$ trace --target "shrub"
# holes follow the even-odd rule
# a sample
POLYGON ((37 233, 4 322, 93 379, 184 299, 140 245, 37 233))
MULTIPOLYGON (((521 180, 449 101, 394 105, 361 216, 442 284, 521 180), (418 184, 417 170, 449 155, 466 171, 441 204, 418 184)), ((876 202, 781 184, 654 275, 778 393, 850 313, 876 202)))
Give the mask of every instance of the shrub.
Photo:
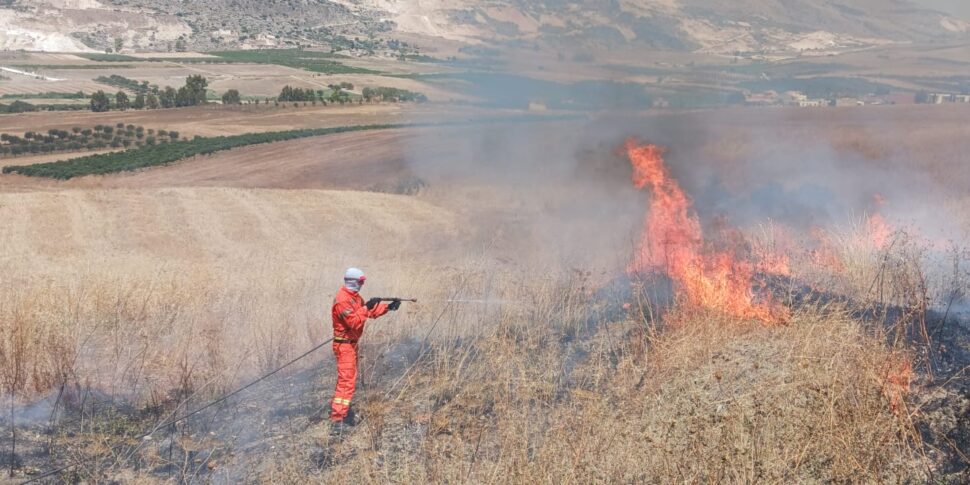
POLYGON ((110 108, 110 100, 107 94, 103 91, 99 91, 92 95, 91 99, 90 104, 91 111, 96 112, 107 112, 110 108))
POLYGON ((17 113, 32 112, 38 110, 35 106, 25 102, 17 100, 19 101, 15 101, 9 105, 4 105, 0 104, 0 113, 17 113))
POLYGON ((241 104, 241 97, 239 91, 234 89, 231 89, 222 95, 222 104, 227 105, 237 105, 241 104))

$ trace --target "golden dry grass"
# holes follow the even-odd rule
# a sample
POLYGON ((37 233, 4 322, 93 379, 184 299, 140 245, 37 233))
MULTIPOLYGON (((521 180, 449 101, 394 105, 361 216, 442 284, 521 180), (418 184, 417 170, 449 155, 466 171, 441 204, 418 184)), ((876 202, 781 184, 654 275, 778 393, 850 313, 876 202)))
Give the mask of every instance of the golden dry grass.
MULTIPOLYGON (((368 292, 419 296, 424 302, 371 327, 365 346, 364 383, 356 405, 367 420, 349 436, 335 442, 324 424, 277 440, 272 451, 213 460, 211 467, 264 483, 334 482, 351 473, 365 481, 578 482, 733 482, 900 481, 924 479, 928 463, 918 452, 918 440, 906 408, 894 414, 886 389, 892 371, 910 356, 839 307, 800 307, 785 326, 769 327, 680 306, 667 315, 661 328, 638 313, 598 313, 604 304, 592 290, 600 286, 591 274, 525 269, 544 278, 521 280, 520 273, 493 265, 495 245, 442 268, 419 251, 429 241, 415 234, 455 227, 446 211, 407 197, 347 192, 216 189, 159 189, 152 191, 78 191, 3 195, 2 216, 24 231, 3 236, 23 251, 22 261, 8 258, 0 307, 4 389, 24 398, 44 394, 66 383, 76 399, 86 385, 136 405, 171 407, 185 400, 216 396, 249 377, 271 369, 327 336, 326 314, 332 280, 348 259, 364 258, 383 269, 368 292), (430 336, 419 360, 404 369, 382 373, 381 357, 430 336), (395 246, 346 244, 347 228, 364 239, 394 236, 395 246), (451 297, 495 300, 484 307, 444 303, 451 297), (362 216, 348 225, 336 215, 349 204, 362 216), (29 219, 50 221, 48 227, 27 223, 29 219)), ((68 448, 74 456, 97 460, 81 474, 152 483, 161 479, 111 458, 115 435, 103 430, 68 448)), ((138 454, 147 464, 166 460, 150 445, 138 454)), ((331 381, 324 372, 318 401, 325 402, 331 381)), ((182 444, 180 449, 218 445, 182 444)))
POLYGON ((565 288, 560 292, 532 295, 537 305, 526 315, 506 315, 458 348, 441 341, 398 387, 369 389, 360 408, 368 420, 349 437, 335 443, 323 428, 302 436, 264 458, 255 475, 261 483, 332 481, 351 475, 367 483, 428 481, 432 482, 601 483, 632 482, 667 483, 781 483, 921 481, 926 477, 928 461, 917 453, 918 438, 906 412, 894 414, 884 391, 889 370, 904 356, 892 351, 838 307, 801 310, 782 328, 732 321, 719 315, 677 311, 668 316, 667 330, 655 335, 635 318, 606 325, 583 337, 574 334, 591 302, 565 288), (331 451, 332 466, 322 469, 305 466, 315 448, 331 451), (571 317, 563 317, 564 301, 571 317))

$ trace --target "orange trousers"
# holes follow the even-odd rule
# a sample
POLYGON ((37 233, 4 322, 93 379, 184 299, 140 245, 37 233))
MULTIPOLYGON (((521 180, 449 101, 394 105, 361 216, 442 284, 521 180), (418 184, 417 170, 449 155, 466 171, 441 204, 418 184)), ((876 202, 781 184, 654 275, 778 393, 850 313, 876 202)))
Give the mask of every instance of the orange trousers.
POLYGON ((348 414, 355 391, 358 363, 357 343, 342 343, 334 342, 332 347, 335 356, 337 371, 337 378, 335 392, 331 404, 332 409, 330 420, 335 422, 343 420, 348 414))

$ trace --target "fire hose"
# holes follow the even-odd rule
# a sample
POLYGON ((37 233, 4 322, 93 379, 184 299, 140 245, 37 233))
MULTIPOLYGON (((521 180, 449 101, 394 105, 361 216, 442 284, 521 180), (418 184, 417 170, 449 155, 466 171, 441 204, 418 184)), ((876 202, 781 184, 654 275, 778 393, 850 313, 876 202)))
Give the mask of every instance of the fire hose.
MULTIPOLYGON (((212 407, 224 402, 263 381, 275 375, 310 355, 335 340, 330 338, 268 373, 225 395, 194 410, 155 426, 149 431, 134 438, 140 442, 149 437, 159 430, 186 420, 212 407)), ((76 467, 88 460, 79 460, 28 479, 20 484, 24 485, 40 481, 76 467)), ((393 297, 375 297, 383 302, 417 302, 418 299, 393 297)), ((463 302, 468 303, 485 302, 481 300, 448 300, 449 303, 463 302)))
MULTIPOLYGON (((176 424, 198 414, 207 409, 226 401, 231 398, 289 367, 299 361, 305 358, 333 341, 333 338, 330 338, 283 365, 251 382, 203 406, 176 418, 169 419, 161 424, 155 426, 149 431, 135 438, 138 442, 149 437, 160 429, 176 424)), ((21 483, 22 485, 36 482, 68 470, 83 464, 87 460, 80 460, 31 478, 21 483)))

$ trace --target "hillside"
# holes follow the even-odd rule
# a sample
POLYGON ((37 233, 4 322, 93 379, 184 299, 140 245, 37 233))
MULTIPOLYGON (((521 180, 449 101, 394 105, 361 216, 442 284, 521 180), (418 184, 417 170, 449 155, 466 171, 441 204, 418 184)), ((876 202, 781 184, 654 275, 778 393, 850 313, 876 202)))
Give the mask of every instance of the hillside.
POLYGON ((642 0, 562 2, 556 1, 533 2, 450 0, 418 1, 358 0, 278 0, 269 3, 237 0, 193 1, 169 0, 61 0, 13 1, 0 10, 0 48, 58 51, 101 51, 115 46, 115 39, 120 39, 124 50, 155 51, 291 45, 315 45, 360 55, 396 55, 418 53, 416 46, 432 48, 442 40, 452 41, 474 53, 484 48, 531 45, 540 48, 634 45, 656 49, 719 54, 801 52, 822 52, 903 42, 920 42, 966 38, 969 25, 940 12, 918 8, 908 1, 849 0, 839 3, 823 0, 801 0, 793 2, 778 0, 709 1, 693 0, 642 0))
MULTIPOLYGON (((614 45, 630 42, 662 49, 733 53, 739 51, 800 51, 869 45, 892 42, 928 41, 966 30, 962 23, 938 12, 916 8, 911 2, 896 0, 891 1, 855 0, 841 3, 819 0, 802 0, 794 2, 775 0, 714 1, 690 0, 644 0, 564 2, 480 2, 456 0, 429 2, 392 2, 381 0, 371 0, 363 4, 391 13, 398 30, 433 37, 444 37, 471 43, 501 40, 535 40, 574 45, 576 41, 614 45)), ((344 1, 349 5, 360 2, 344 1)))

